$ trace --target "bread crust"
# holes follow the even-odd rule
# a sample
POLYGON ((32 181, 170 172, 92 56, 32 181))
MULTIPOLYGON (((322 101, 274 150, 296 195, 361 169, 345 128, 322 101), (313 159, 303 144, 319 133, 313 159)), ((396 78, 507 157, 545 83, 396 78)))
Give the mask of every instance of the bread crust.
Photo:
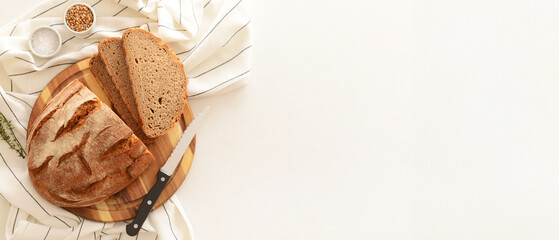
POLYGON ((32 183, 39 194, 45 199, 55 205, 63 207, 81 207, 90 205, 107 198, 121 190, 133 181, 154 162, 154 158, 145 145, 134 135, 132 131, 109 107, 105 105, 90 91, 76 79, 53 98, 34 123, 27 140, 28 162, 28 172, 32 183))

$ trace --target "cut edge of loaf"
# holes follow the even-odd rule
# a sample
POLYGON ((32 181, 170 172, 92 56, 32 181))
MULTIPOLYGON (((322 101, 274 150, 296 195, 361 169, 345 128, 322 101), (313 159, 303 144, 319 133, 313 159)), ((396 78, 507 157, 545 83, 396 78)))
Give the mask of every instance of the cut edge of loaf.
MULTIPOLYGON (((127 93, 121 88, 117 82, 115 73, 108 62, 107 58, 104 55, 102 49, 104 45, 109 44, 110 41, 118 41, 122 43, 122 38, 118 37, 106 37, 99 43, 98 47, 98 51, 104 64, 106 69, 110 76, 113 83, 118 91, 130 113, 131 113, 137 123, 140 123, 140 118, 137 109, 138 109, 137 104, 134 100, 126 97, 127 93)), ((147 133, 146 136, 151 137, 147 133)), ((126 62, 126 60, 124 57, 124 62, 126 62)), ((125 84, 132 84, 129 82, 125 84)), ((124 64, 128 68, 125 63, 124 64)), ((128 74, 129 77, 129 73, 126 74, 128 74)), ((128 71, 129 72, 129 68, 128 71)))
POLYGON ((93 75, 101 86, 104 91, 111 102, 117 114, 133 131, 136 136, 144 143, 149 144, 155 141, 155 139, 149 137, 144 133, 139 124, 133 116, 126 105, 114 83, 106 69, 104 63, 100 54, 96 53, 91 58, 89 63, 90 69, 93 75), (99 62, 101 69, 97 70, 97 67, 95 66, 95 62, 99 62), (114 90, 110 90, 111 86, 114 90))

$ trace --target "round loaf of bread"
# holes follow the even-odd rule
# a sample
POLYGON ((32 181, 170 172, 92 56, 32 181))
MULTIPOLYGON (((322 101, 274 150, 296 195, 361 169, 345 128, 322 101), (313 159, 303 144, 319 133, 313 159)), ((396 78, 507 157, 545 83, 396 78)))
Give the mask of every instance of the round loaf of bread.
POLYGON ((35 121, 27 139, 28 165, 29 176, 37 192, 44 198, 55 205, 63 207, 81 207, 93 204, 106 198, 123 189, 148 168, 154 161, 154 157, 140 140, 135 136, 130 128, 107 106, 102 103, 96 96, 76 79, 54 97, 35 121))

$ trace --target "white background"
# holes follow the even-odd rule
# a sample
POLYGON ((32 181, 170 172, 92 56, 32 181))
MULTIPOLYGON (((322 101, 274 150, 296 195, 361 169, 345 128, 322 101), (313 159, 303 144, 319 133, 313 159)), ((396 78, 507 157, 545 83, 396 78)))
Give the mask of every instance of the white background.
MULTIPOLYGON (((208 105, 213 109, 199 133, 194 164, 178 193, 199 240, 377 239, 559 239, 559 1, 511 1, 482 0, 468 1, 429 0, 417 1, 388 0, 384 1, 252 0, 253 64, 250 83, 246 87, 220 96, 189 100, 195 114, 208 105)), ((0 9, 0 22, 8 22, 28 9, 36 0, 17 0, 0 9)))

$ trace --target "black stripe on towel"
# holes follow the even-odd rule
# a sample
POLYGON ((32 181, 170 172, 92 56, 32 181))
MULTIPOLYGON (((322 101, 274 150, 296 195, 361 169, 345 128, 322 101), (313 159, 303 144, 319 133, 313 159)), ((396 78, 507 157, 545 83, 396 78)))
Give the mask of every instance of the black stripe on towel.
POLYGON ((3 196, 0 192, 0 196, 11 206, 11 204, 4 196, 4 194, 3 196))
POLYGON ((179 4, 179 24, 182 25, 182 0, 178 0, 179 4))
POLYGON ((245 72, 238 75, 219 84, 204 91, 190 96, 188 97, 193 97, 201 95, 206 93, 224 84, 233 80, 246 74, 251 71, 250 69, 245 72))
POLYGON ((114 17, 121 13, 123 11, 128 8, 127 6, 125 7, 119 11, 115 14, 112 16, 114 17))
MULTIPOLYGON (((242 1, 243 0, 239 0, 239 2, 228 11, 219 21, 204 37, 192 50, 190 50, 188 51, 194 51, 197 47, 201 45, 204 40, 210 35, 223 20, 239 5, 242 1)), ((192 54, 192 52, 182 61, 182 62, 186 61, 192 54)))
POLYGON ((222 47, 223 47, 229 43, 233 38, 235 35, 236 37, 236 34, 246 27, 251 21, 250 19, 248 22, 234 33, 225 44, 222 45, 222 47))
POLYGON ((169 222, 169 226, 173 235, 174 236, 176 240, 178 240, 177 236, 176 236, 172 227, 172 225, 171 221, 170 216, 167 211, 164 204, 160 206, 164 207, 163 208, 168 218, 169 222))
POLYGON ((16 24, 13 28, 9 36, 13 36, 12 35, 18 25, 16 24))
POLYGON ((193 2, 195 1, 191 1, 192 14, 194 19, 197 26, 197 30, 199 30, 200 27, 197 19, 195 14, 193 2))
POLYGON ((208 70, 198 75, 193 77, 193 78, 197 78, 203 75, 216 69, 229 62, 237 57, 241 54, 248 49, 252 47, 251 45, 242 50, 237 54, 228 60, 208 70))
POLYGON ((81 231, 85 221, 84 220, 80 221, 82 222, 80 226, 80 228, 78 232, 78 234, 76 240, 79 240, 79 237, 81 233, 81 231))
MULTIPOLYGON (((32 70, 32 71, 21 73, 16 74, 12 74, 8 75, 9 77, 18 76, 24 75, 32 73, 37 72, 37 70, 32 70)), ((47 67, 48 68, 49 68, 60 66, 67 65, 71 64, 70 65, 75 63, 75 62, 73 63, 63 63, 57 64, 47 67)), ((25 61, 27 60, 24 59, 20 59, 25 61)))
POLYGON ((26 62, 31 64, 35 65, 34 62, 27 60, 23 58, 19 57, 16 56, 15 58, 26 62))
POLYGON ((52 227, 49 227, 49 228, 44 238, 43 239, 43 240, 47 240, 46 239, 52 227))
POLYGON ((33 19, 53 9, 69 1, 67 0, 66 0, 62 2, 42 12, 32 17, 31 19, 33 19))
POLYGON ((73 36, 63 42, 61 45, 63 45, 67 42, 75 38, 75 36, 73 36))
POLYGON ((97 33, 102 32, 116 32, 123 31, 130 28, 138 28, 141 26, 131 26, 133 27, 129 27, 117 30, 102 30, 96 31, 92 33, 83 39, 86 39, 92 36, 97 33))
POLYGON ((100 41, 97 41, 90 43, 84 46, 83 48, 87 47, 91 45, 100 43, 100 41))
POLYGON ((41 90, 34 92, 28 94, 31 95, 41 93, 43 90, 41 90))
POLYGON ((27 128, 24 126, 23 125, 17 117, 16 115, 9 104, 8 103, 4 96, 1 93, 0 95, 6 104, 16 120, 22 128, 23 127, 27 132, 27 128))
POLYGON ((7 92, 5 93, 18 100, 19 100, 24 103, 31 108, 33 107, 28 103, 22 99, 17 97, 14 95, 7 92))
POLYGON ((187 53, 193 50, 196 46, 192 47, 191 49, 178 53, 175 54, 178 55, 179 55, 187 53))
POLYGON ((14 233, 14 229, 17 222, 17 219, 19 212, 20 209, 18 207, 16 213, 14 220, 12 228, 12 234, 14 233))
POLYGON ((7 75, 10 77, 24 75, 31 73, 36 72, 36 70, 33 70, 28 72, 16 74, 7 75))
POLYGON ((18 181, 21 186, 26 192, 36 203, 46 214, 59 220, 66 225, 66 226, 71 227, 70 225, 62 220, 56 216, 51 215, 37 200, 32 194, 28 191, 20 180, 15 174, 8 164, 7 163, 1 152, 0 151, 0 156, 2 159, 4 163, 11 173, 16 180, 18 181))
POLYGON ((92 5, 90 6, 93 7, 102 1, 103 0, 100 0, 98 1, 92 5))

